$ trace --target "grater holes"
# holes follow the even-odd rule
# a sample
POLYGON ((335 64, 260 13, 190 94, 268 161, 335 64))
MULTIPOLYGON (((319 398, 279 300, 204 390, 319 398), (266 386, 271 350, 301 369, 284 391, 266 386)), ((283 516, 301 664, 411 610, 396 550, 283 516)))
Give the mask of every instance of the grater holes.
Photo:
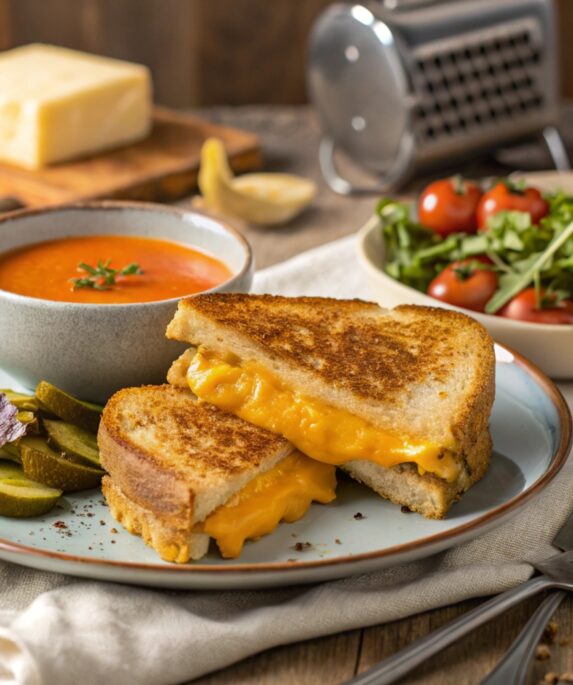
POLYGON ((542 84, 538 85, 539 71, 537 66, 543 58, 543 51, 536 45, 532 34, 526 30, 505 27, 505 32, 496 36, 486 33, 476 36, 472 34, 473 44, 468 43, 468 36, 462 37, 446 51, 436 44, 436 52, 430 53, 427 46, 416 55, 414 85, 419 97, 420 106, 417 112, 418 132, 422 140, 436 140, 443 136, 451 136, 479 128, 496 126, 543 105, 542 84))

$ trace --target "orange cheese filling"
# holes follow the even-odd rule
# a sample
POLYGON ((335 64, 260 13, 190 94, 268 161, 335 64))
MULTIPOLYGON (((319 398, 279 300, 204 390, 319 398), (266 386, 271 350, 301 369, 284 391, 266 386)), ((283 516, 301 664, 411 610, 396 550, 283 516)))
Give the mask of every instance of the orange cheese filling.
POLYGON ((435 443, 410 441, 387 433, 360 417, 334 407, 289 388, 255 362, 242 363, 231 358, 224 360, 200 347, 192 359, 186 375, 188 385, 196 396, 251 423, 282 435, 307 455, 318 461, 338 465, 354 460, 367 460, 388 468, 408 461, 417 464, 420 475, 429 472, 448 481, 457 479, 459 468, 451 453, 435 443))
POLYGON ((273 531, 281 521, 293 522, 303 517, 313 500, 326 504, 335 498, 336 479, 335 467, 312 460, 299 452, 295 451, 270 470, 256 477, 249 483, 226 504, 220 507, 203 522, 194 528, 198 532, 203 532, 215 539, 223 557, 228 558, 239 557, 246 539, 255 540, 273 531))

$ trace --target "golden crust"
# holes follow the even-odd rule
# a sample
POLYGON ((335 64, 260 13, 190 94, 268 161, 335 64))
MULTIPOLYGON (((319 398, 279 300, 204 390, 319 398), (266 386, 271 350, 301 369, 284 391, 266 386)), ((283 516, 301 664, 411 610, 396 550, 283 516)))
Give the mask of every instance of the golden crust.
MULTIPOLYGON (((234 492, 261 470, 265 470, 292 451, 292 446, 282 438, 197 400, 189 390, 164 385, 122 389, 108 401, 103 413, 98 436, 102 465, 125 495, 135 503, 162 516, 185 521, 197 520, 198 497, 210 497, 209 491, 217 491, 222 494, 234 492)), ((207 503, 200 513, 206 516, 209 507, 207 503)))
MULTIPOLYGON (((430 375, 437 379, 447 378, 450 372, 457 333, 472 327, 476 335, 476 343, 491 342, 484 328, 469 316, 443 309, 408 305, 395 308, 394 312, 415 315, 411 317, 379 316, 384 311, 378 305, 358 300, 339 300, 331 298, 305 297, 291 298, 266 295, 250 295, 227 293, 214 293, 183 299, 178 306, 182 316, 192 312, 200 313, 221 326, 243 335, 262 348, 271 359, 284 361, 303 369, 326 383, 344 389, 357 397, 388 401, 391 396, 399 397, 403 390, 423 381, 430 375), (428 326, 428 314, 433 318, 428 326)), ((167 329, 167 336, 180 340, 176 316, 167 329)), ((198 344, 197 340, 185 341, 198 344)))
POLYGON ((210 539, 205 534, 191 533, 190 525, 181 525, 181 523, 165 521, 156 515, 131 501, 112 480, 109 476, 105 476, 102 481, 102 491, 113 517, 132 534, 141 536, 146 544, 156 550, 160 557, 167 562, 184 563, 192 559, 200 559, 207 551, 210 539))
MULTIPOLYGON (((396 425, 403 408, 413 406, 412 395, 432 386, 433 397, 428 397, 426 404, 439 413, 438 405, 446 407, 447 430, 463 451, 466 441, 474 441, 485 429, 493 401, 495 364, 493 341, 483 326, 469 316, 446 309, 405 305, 387 311, 372 303, 308 297, 291 298, 263 295, 207 294, 181 300, 176 315, 166 331, 169 337, 195 344, 204 343, 203 339, 192 339, 209 325, 216 328, 215 338, 230 339, 227 351, 233 352, 240 339, 248 342, 251 351, 256 351, 266 366, 280 368, 283 379, 288 382, 282 370, 297 373, 298 386, 328 389, 330 400, 323 394, 323 399, 338 407, 332 398, 338 393, 340 409, 354 402, 353 411, 377 423, 374 418, 377 411, 386 415, 393 411, 396 425), (466 367, 467 373, 453 402, 442 401, 440 390, 450 391, 453 374, 466 367)), ((416 407, 415 414, 426 417, 425 407, 416 407)), ((421 423, 422 433, 427 429, 428 421, 421 423)), ((175 367, 169 380, 175 378, 175 367)))

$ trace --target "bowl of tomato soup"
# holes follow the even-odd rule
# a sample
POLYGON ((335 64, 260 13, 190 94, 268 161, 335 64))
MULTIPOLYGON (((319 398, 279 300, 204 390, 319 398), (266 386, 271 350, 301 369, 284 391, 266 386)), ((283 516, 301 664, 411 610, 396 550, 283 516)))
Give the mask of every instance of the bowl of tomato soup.
POLYGON ((168 367, 186 347, 165 338, 165 328, 176 310, 178 299, 202 292, 249 292, 254 268, 251 248, 241 234, 228 224, 195 210, 145 203, 105 201, 18 212, 0 218, 0 366, 31 389, 43 378, 79 397, 102 403, 116 390, 125 386, 164 382, 168 367))

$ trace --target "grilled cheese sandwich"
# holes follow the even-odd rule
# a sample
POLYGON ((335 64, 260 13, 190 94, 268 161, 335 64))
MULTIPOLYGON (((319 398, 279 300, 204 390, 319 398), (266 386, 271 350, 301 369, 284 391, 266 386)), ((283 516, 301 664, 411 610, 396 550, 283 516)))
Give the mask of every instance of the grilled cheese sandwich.
POLYGON ((182 300, 167 332, 168 336, 195 346, 174 363, 167 377, 170 383, 190 388, 200 399, 288 439, 305 454, 321 462, 339 465, 383 496, 432 518, 442 518, 454 501, 486 472, 491 452, 488 419, 493 400, 495 365, 492 340, 482 326, 465 315, 438 309, 410 306, 387 310, 370 303, 324 299, 212 294, 182 300))
POLYGON ((336 483, 335 467, 315 461, 302 454, 285 440, 196 400, 190 391, 169 386, 148 386, 122 390, 112 397, 104 409, 98 437, 101 460, 109 475, 103 478, 102 489, 113 516, 132 533, 140 535, 165 561, 182 562, 203 557, 212 537, 216 542, 223 557, 231 558, 239 556, 246 540, 255 540, 273 531, 281 521, 293 522, 303 517, 313 501, 326 504, 334 499, 336 483))

